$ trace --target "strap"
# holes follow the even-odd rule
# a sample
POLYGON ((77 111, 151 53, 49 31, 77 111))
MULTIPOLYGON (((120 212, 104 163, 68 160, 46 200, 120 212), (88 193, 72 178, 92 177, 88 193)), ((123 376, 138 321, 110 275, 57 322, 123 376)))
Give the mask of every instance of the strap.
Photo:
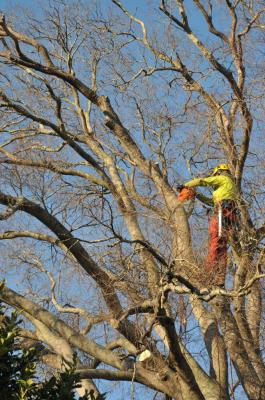
POLYGON ((222 204, 220 203, 218 203, 218 237, 221 237, 222 235, 222 204))

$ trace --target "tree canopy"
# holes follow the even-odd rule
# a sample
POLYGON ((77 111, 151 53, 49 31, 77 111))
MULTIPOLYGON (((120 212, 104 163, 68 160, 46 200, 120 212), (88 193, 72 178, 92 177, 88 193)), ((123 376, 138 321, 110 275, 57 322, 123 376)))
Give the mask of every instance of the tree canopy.
POLYGON ((0 25, 0 170, 0 215, 1 277, 6 280, 0 295, 1 301, 22 315, 24 325, 18 337, 21 348, 29 341, 30 347, 42 346, 46 352, 38 354, 37 367, 64 372, 77 356, 77 372, 81 379, 79 397, 92 390, 96 397, 109 390, 109 398, 135 398, 135 390, 149 398, 183 399, 192 400, 265 399, 265 391, 263 286, 264 282, 264 182, 264 59, 265 11, 263 0, 169 0, 138 2, 112 0, 82 1, 52 0, 40 10, 21 8, 3 10, 0 25), (207 210, 198 200, 187 205, 178 200, 177 187, 192 178, 208 176, 220 162, 228 165, 240 195, 237 202, 240 217, 235 240, 231 238, 225 288, 215 287, 204 269, 207 251, 207 210))

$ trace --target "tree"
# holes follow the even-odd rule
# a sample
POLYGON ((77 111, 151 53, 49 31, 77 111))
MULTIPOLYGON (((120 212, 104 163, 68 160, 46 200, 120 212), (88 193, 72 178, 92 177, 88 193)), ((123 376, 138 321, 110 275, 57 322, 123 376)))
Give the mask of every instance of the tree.
POLYGON ((253 400, 265 399, 263 349, 263 323, 262 284, 264 277, 264 171, 262 127, 264 117, 263 84, 263 68, 259 61, 263 53, 265 10, 261 1, 168 1, 139 3, 139 11, 116 0, 79 3, 55 1, 37 17, 26 13, 14 19, 9 15, 3 16, 0 27, 1 45, 1 185, 0 202, 2 206, 3 274, 7 277, 15 271, 24 282, 19 288, 4 286, 0 300, 21 312, 27 322, 19 336, 44 344, 47 352, 40 361, 61 371, 78 350, 79 373, 82 378, 82 390, 99 392, 93 379, 112 381, 132 381, 161 393, 168 398, 198 400, 249 398, 253 400), (204 270, 204 259, 207 249, 205 215, 199 204, 191 216, 177 198, 176 186, 189 176, 204 175, 220 161, 229 165, 242 197, 238 205, 240 212, 240 232, 236 241, 232 241, 226 289, 212 287, 204 270))

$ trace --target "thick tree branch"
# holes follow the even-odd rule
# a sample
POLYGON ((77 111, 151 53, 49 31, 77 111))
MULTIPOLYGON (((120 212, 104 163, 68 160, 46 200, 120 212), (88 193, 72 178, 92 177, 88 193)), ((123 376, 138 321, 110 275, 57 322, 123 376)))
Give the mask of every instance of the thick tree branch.
MULTIPOLYGON (((120 303, 113 289, 110 284, 108 275, 96 265, 94 261, 81 245, 78 239, 74 238, 70 232, 53 216, 41 207, 25 198, 20 201, 19 209, 35 217, 52 231, 67 250, 80 264, 85 271, 96 281, 101 288, 106 302, 114 314, 118 315, 121 311, 120 303)), ((17 203, 17 198, 0 192, 0 204, 13 205, 17 203)))
POLYGON ((49 328, 57 332, 73 346, 78 348, 86 352, 92 356, 100 359, 107 364, 120 369, 122 366, 121 362, 117 356, 110 351, 105 349, 90 339, 76 332, 61 320, 48 311, 10 289, 3 287, 0 294, 2 301, 20 310, 24 311, 35 319, 41 322, 49 328))

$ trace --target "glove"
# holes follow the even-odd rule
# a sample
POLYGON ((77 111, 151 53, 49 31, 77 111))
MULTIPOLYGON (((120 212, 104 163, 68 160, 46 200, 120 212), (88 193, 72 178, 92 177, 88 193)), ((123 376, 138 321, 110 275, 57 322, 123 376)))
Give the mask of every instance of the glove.
POLYGON ((184 188, 186 186, 182 185, 178 185, 177 187, 177 191, 181 192, 184 188))

